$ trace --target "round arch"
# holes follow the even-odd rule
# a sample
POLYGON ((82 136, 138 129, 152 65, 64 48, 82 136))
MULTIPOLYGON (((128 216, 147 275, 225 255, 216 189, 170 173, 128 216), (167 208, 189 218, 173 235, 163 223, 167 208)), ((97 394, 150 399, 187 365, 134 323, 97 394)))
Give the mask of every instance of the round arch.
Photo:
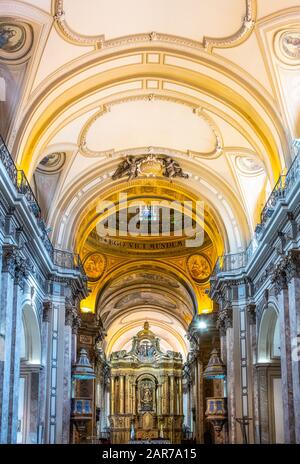
POLYGON ((278 358, 278 355, 280 351, 279 328, 279 320, 278 311, 275 305, 271 304, 264 310, 260 324, 259 328, 258 341, 258 363, 270 363, 274 358, 278 358))
POLYGON ((23 306, 22 321, 24 330, 25 344, 25 359, 27 364, 40 365, 41 363, 41 335, 39 323, 34 309, 31 304, 27 303, 23 306))

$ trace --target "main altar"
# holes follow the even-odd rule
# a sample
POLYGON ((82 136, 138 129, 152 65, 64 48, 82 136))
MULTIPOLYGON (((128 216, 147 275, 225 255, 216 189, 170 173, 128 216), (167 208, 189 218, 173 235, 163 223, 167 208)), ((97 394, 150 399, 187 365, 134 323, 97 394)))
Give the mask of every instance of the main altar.
POLYGON ((142 440, 168 440, 172 443, 181 443, 183 416, 182 381, 182 354, 170 351, 163 352, 160 347, 160 341, 150 329, 147 321, 144 326, 132 340, 132 346, 130 351, 122 350, 111 354, 110 363, 110 423, 111 439, 112 443, 125 443, 142 440))

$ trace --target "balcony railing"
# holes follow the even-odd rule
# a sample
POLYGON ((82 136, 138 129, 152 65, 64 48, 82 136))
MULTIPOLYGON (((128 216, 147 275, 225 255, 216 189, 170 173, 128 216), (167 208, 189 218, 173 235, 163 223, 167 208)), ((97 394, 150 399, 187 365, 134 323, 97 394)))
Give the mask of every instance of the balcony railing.
POLYGON ((277 205, 283 201, 288 199, 296 184, 300 182, 300 144, 299 142, 295 145, 296 151, 296 155, 286 175, 281 175, 269 197, 261 213, 261 222, 257 225, 254 238, 250 243, 246 250, 238 253, 224 255, 218 258, 214 269, 212 275, 214 278, 218 273, 225 272, 232 272, 237 271, 245 267, 249 262, 258 247, 258 241, 266 227, 269 220, 273 214, 277 205))
POLYGON ((23 195, 30 210, 32 212, 36 219, 38 227, 42 233, 41 236, 43 243, 54 264, 64 269, 79 270, 84 275, 83 265, 78 254, 74 254, 70 252, 54 249, 48 234, 46 226, 42 216, 40 207, 33 191, 31 188, 24 171, 17 169, 17 168, 2 137, 0 135, 0 160, 5 169, 8 176, 12 182, 17 192, 21 195, 23 195))

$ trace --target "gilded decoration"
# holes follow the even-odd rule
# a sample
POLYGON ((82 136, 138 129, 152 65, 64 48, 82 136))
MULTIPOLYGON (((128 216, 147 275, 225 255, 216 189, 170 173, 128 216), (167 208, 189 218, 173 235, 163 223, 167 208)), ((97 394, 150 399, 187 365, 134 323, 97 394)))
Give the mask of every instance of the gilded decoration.
POLYGON ((90 255, 89 255, 85 261, 84 264, 84 269, 90 281, 91 280, 97 280, 101 277, 104 272, 105 268, 105 260, 104 256, 99 253, 94 253, 90 255))
POLYGON ((188 269, 193 279, 197 282, 203 282, 207 281, 211 273, 211 268, 210 264, 206 258, 203 255, 197 254, 189 257, 187 262, 188 266, 188 269))
POLYGON ((151 330, 148 322, 146 321, 143 328, 133 337, 130 351, 123 350, 111 353, 109 362, 111 375, 110 395, 111 399, 110 411, 111 435, 112 443, 128 443, 133 431, 137 439, 158 439, 163 432, 164 438, 168 439, 173 443, 181 443, 183 408, 182 370, 183 365, 181 353, 171 351, 163 352, 160 346, 160 340, 151 330))
POLYGON ((170 157, 160 157, 151 155, 139 158, 135 158, 127 156, 124 161, 121 162, 112 177, 113 181, 127 176, 128 181, 139 176, 153 177, 158 176, 163 176, 169 178, 179 177, 188 178, 188 174, 184 173, 178 162, 170 157))

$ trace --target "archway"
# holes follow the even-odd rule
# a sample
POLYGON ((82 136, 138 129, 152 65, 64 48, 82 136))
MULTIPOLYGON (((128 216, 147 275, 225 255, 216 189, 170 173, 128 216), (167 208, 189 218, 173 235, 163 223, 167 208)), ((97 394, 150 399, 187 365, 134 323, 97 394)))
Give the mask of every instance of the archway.
POLYGON ((39 412, 38 408, 40 392, 39 388, 41 364, 41 335, 39 323, 34 309, 31 304, 26 303, 23 307, 22 318, 21 338, 20 369, 19 392, 18 417, 18 424, 17 443, 39 443, 39 435, 41 431, 39 425, 39 412))
POLYGON ((259 390, 259 406, 260 416, 267 418, 262 422, 261 433, 261 443, 284 443, 283 407, 281 377, 280 342, 280 326, 277 308, 271 304, 264 310, 259 328, 258 340, 257 367, 259 390))

